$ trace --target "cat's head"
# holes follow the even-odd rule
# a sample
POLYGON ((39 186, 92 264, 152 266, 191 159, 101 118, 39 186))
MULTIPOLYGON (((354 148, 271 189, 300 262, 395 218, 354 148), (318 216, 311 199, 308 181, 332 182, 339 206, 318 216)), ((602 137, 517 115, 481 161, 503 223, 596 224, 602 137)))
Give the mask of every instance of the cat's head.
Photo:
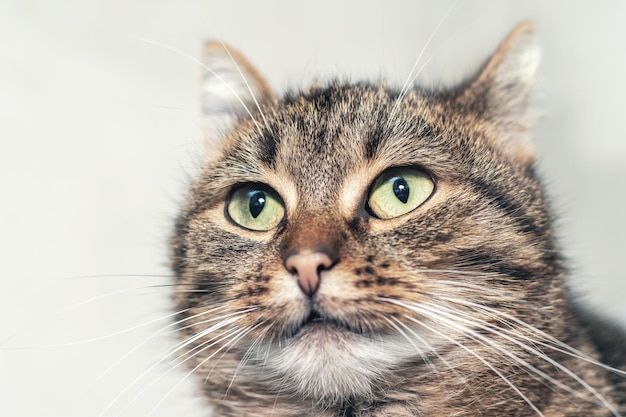
POLYGON ((288 389, 325 403, 352 396, 364 396, 405 364, 423 361, 434 353, 457 347, 465 331, 491 319, 493 308, 529 322, 533 309, 519 306, 542 305, 560 270, 553 246, 549 217, 533 168, 533 151, 528 141, 527 100, 539 57, 531 26, 525 23, 514 30, 479 72, 462 85, 446 90, 409 89, 401 91, 381 84, 333 82, 279 98, 243 56, 217 42, 206 46, 203 104, 208 146, 206 164, 192 186, 173 239, 173 264, 181 285, 175 296, 190 356, 209 381, 226 368, 276 382, 276 389, 288 389), (464 323, 461 315, 473 308, 475 317, 464 323))

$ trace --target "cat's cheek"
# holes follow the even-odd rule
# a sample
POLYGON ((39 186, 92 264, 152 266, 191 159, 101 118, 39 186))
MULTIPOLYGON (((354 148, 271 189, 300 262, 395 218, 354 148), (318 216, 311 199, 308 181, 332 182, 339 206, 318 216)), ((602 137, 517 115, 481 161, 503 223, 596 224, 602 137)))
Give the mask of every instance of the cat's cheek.
MULTIPOLYGON (((337 270, 324 275, 318 292, 317 299, 321 306, 327 305, 330 311, 342 310, 350 306, 345 302, 358 304, 374 302, 381 297, 413 302, 420 302, 428 299, 427 295, 430 285, 426 277, 413 273, 409 279, 408 272, 395 271, 387 272, 365 267, 360 270, 359 276, 352 272, 337 270)), ((381 305, 384 311, 386 306, 381 305)))

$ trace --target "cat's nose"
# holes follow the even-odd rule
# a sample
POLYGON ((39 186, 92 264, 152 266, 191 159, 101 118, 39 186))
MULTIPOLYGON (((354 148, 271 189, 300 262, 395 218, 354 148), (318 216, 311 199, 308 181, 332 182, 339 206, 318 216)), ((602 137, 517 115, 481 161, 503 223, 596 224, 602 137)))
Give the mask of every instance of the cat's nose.
POLYGON ((285 262, 285 266, 288 271, 296 275, 299 286, 306 295, 311 296, 315 294, 319 287, 321 278, 321 272, 331 268, 333 264, 331 257, 325 253, 321 252, 305 251, 289 255, 285 262))

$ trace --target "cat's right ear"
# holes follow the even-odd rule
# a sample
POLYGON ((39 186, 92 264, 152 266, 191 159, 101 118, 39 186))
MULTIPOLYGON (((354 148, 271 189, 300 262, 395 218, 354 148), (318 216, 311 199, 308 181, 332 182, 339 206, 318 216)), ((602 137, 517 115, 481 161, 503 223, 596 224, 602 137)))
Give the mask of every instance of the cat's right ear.
POLYGON ((533 23, 523 22, 513 29, 500 45, 475 78, 462 89, 459 98, 459 104, 491 122, 498 132, 498 145, 513 159, 526 165, 534 160, 534 150, 528 133, 530 122, 528 103, 531 90, 540 59, 540 50, 536 40, 533 23))
POLYGON ((221 42, 207 42, 204 47, 203 59, 202 90, 202 105, 205 140, 209 155, 215 154, 220 148, 221 143, 228 133, 242 117, 252 117, 257 123, 262 123, 260 109, 263 103, 272 102, 277 99, 265 80, 251 64, 237 51, 221 42))

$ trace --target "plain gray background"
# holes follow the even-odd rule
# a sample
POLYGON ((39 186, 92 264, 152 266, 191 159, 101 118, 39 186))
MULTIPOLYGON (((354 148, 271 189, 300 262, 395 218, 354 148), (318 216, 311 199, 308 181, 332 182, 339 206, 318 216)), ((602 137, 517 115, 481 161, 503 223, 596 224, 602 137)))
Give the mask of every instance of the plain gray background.
POLYGON ((625 182, 626 141, 624 132, 626 89, 626 3, 618 1, 462 1, 450 9, 451 1, 320 1, 304 3, 285 0, 261 2, 223 1, 0 1, 0 246, 2 263, 0 304, 0 415, 5 416, 206 416, 185 373, 160 360, 173 342, 165 315, 169 314, 168 279, 166 240, 188 179, 201 159, 198 56, 204 39, 220 38, 242 50, 278 91, 337 74, 357 79, 381 77, 402 85, 427 40, 444 19, 424 55, 431 58, 419 78, 422 83, 451 83, 473 72, 517 22, 531 18, 536 24, 543 53, 534 102, 542 117, 534 132, 542 172, 560 217, 561 242, 572 262, 574 287, 589 305, 626 324, 626 284, 622 267, 626 255, 625 182))

